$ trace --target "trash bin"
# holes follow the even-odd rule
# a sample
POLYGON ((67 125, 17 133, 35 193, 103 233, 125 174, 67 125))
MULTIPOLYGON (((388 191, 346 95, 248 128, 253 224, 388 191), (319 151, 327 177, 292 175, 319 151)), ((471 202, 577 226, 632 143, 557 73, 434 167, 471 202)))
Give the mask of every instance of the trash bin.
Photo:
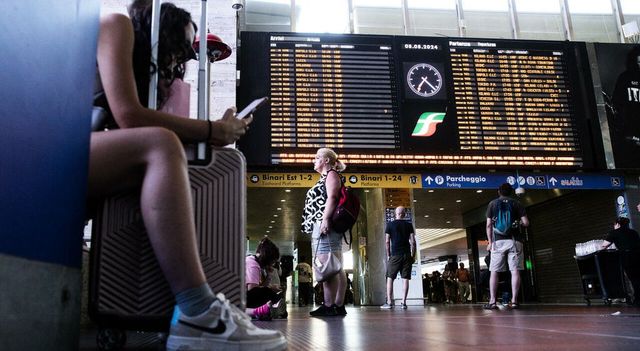
POLYGON ((621 298, 628 298, 626 288, 620 253, 616 250, 604 250, 582 256, 575 256, 578 267, 584 294, 587 305, 591 305, 591 299, 602 299, 606 305, 611 305, 612 299, 621 298))

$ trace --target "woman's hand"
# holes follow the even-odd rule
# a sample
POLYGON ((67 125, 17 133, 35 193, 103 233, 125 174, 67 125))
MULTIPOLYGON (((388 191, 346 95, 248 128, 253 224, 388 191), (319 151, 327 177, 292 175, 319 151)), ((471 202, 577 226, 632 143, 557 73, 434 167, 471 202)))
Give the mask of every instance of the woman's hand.
POLYGON ((236 108, 233 107, 226 110, 222 119, 212 122, 212 126, 211 137, 209 141, 212 145, 219 146, 224 146, 233 143, 246 133, 249 128, 249 124, 253 121, 253 115, 242 119, 235 118, 236 108))
POLYGON ((321 223, 320 230, 321 235, 326 235, 329 231, 329 222, 327 219, 323 219, 321 223))

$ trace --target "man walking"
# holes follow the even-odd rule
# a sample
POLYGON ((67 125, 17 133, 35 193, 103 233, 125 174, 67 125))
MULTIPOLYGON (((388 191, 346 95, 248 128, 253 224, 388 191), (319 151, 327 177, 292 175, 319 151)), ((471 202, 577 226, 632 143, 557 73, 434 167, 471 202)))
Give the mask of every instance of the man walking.
POLYGON ((387 224, 385 231, 386 251, 388 261, 387 264, 386 280, 387 286, 387 300, 385 304, 380 307, 383 309, 389 309, 394 308, 393 282, 399 271, 403 282, 404 293, 401 308, 406 309, 406 302, 411 276, 411 270, 414 260, 416 251, 415 232, 411 222, 404 220, 406 212, 404 207, 400 206, 395 209, 395 220, 387 224))
POLYGON ((470 273, 465 267, 464 263, 461 262, 456 272, 456 277, 458 281, 459 291, 459 295, 462 303, 467 303, 470 292, 470 273))
POLYGON ((486 214, 487 219, 486 232, 488 243, 487 249, 490 253, 491 257, 489 270, 490 274, 490 300, 483 308, 488 309, 497 309, 496 300, 496 295, 498 283, 498 272, 504 272, 508 268, 511 273, 511 286, 512 292, 511 301, 508 306, 514 309, 518 308, 518 295, 520 283, 520 270, 524 270, 523 245, 519 236, 520 226, 526 227, 530 224, 524 208, 517 200, 511 198, 514 190, 510 184, 504 183, 498 189, 499 197, 489 203, 486 214))

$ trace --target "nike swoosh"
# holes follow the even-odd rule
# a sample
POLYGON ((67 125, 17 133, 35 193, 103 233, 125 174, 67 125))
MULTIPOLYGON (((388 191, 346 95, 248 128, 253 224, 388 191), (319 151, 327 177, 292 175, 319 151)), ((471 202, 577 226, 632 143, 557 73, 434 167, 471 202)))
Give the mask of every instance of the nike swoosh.
POLYGON ((179 323, 198 330, 209 333, 214 334, 223 334, 226 330, 226 326, 223 322, 219 320, 218 324, 215 328, 211 328, 197 325, 181 320, 178 320, 179 323))

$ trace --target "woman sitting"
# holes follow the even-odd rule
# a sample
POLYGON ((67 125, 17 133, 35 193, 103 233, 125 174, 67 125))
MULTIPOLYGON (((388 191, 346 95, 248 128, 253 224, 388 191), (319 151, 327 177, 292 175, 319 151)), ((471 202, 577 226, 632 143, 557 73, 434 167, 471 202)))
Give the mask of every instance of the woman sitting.
POLYGON ((269 277, 274 269, 274 264, 279 261, 280 255, 279 249, 267 236, 261 240, 256 249, 256 254, 247 256, 246 259, 246 270, 245 281, 247 289, 247 308, 246 312, 253 317, 260 320, 270 320, 281 305, 284 305, 282 298, 279 281, 272 283, 269 277))

